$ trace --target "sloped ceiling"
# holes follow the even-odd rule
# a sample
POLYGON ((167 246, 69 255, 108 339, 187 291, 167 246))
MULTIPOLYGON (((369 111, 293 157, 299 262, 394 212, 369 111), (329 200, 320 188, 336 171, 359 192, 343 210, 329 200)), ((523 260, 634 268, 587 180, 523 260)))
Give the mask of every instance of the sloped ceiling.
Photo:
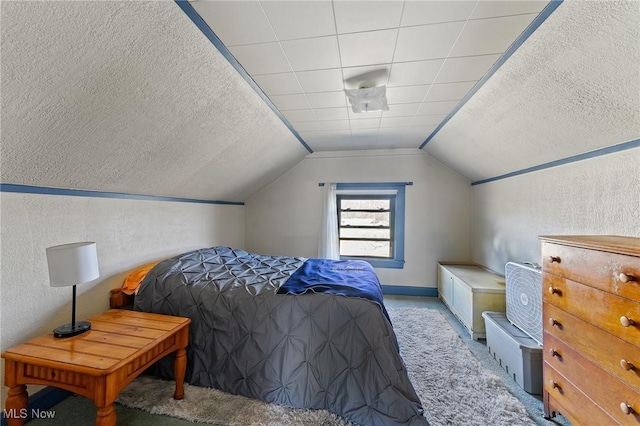
MULTIPOLYGON (((173 1, 143 2, 22 2, 1 1, 1 183, 242 202, 304 158, 309 152, 271 109, 173 1)), ((456 113, 449 117, 423 148, 473 182, 640 138, 640 10, 636 1, 587 2, 566 0, 456 113)))
POLYGON ((633 1, 565 1, 442 128, 425 147, 428 152, 474 182, 613 146, 640 138, 640 3, 633 1))
POLYGON ((10 2, 2 1, 2 116, 1 182, 5 183, 213 200, 242 201, 300 161, 308 152, 281 121, 174 2, 10 2))

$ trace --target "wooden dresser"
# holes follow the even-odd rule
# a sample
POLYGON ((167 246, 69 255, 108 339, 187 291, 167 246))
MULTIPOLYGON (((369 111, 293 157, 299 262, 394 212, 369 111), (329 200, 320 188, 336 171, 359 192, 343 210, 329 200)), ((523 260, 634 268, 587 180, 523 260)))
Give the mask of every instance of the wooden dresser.
POLYGON ((552 417, 559 413, 576 425, 640 425, 640 238, 609 236, 542 236, 544 345, 543 356, 544 388, 543 392, 545 416, 552 417))

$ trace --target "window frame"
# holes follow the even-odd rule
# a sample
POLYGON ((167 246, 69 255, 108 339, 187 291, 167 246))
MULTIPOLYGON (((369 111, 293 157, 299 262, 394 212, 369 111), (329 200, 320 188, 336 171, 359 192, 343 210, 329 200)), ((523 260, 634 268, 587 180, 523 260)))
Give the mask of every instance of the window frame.
POLYGON ((405 188, 408 183, 338 183, 336 187, 337 192, 336 197, 336 213, 338 216, 338 238, 340 238, 340 205, 337 198, 342 195, 350 196, 356 196, 366 198, 389 195, 389 191, 395 191, 395 202, 392 209, 393 213, 389 220, 393 220, 393 225, 389 224, 392 230, 391 241, 392 250, 391 257, 353 256, 340 256, 340 260, 363 260, 368 262, 374 267, 380 268, 403 269, 404 265, 405 215, 405 188))

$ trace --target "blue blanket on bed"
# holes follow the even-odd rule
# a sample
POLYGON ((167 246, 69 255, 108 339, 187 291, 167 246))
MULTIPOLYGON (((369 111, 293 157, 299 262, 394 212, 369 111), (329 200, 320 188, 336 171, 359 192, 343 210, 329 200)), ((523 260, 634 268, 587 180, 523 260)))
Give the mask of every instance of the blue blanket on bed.
POLYGON ((278 289, 277 294, 303 294, 308 291, 363 298, 373 301, 379 305, 387 318, 389 318, 383 303, 382 290, 378 279, 372 266, 367 261, 353 260, 342 261, 322 259, 307 259, 303 265, 291 275, 287 281, 278 289))

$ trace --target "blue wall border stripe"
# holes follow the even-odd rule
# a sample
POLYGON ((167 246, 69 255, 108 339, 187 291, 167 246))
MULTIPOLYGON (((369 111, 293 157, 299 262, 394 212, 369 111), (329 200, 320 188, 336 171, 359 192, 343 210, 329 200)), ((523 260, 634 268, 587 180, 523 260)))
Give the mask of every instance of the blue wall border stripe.
POLYGON ((383 294, 392 295, 404 295, 413 296, 434 297, 438 297, 438 288, 433 288, 417 287, 407 286, 381 285, 383 294))
POLYGON ((469 100, 486 82, 512 55, 529 37, 559 6, 564 0, 552 0, 540 13, 514 42, 487 72, 454 108, 425 140, 419 147, 420 150, 433 139, 433 138, 446 124, 469 100))
POLYGON ((0 192, 7 192, 32 194, 56 195, 86 197, 126 199, 133 200, 160 201, 207 204, 238 205, 244 205, 243 202, 220 201, 216 200, 208 200, 184 198, 123 193, 70 189, 47 187, 24 185, 16 184, 0 183, 0 192))
POLYGON ((282 121, 309 153, 313 153, 313 151, 309 146, 262 90, 238 61, 193 7, 187 0, 175 0, 175 2, 200 30, 207 38, 220 52, 230 63, 236 70, 249 84, 254 90, 282 121))
POLYGON ((562 165, 610 154, 626 150, 640 147, 640 139, 636 139, 634 140, 611 146, 599 149, 585 153, 572 156, 562 159, 527 168, 505 174, 490 178, 473 182, 470 184, 473 186, 491 182, 516 176, 562 165))

